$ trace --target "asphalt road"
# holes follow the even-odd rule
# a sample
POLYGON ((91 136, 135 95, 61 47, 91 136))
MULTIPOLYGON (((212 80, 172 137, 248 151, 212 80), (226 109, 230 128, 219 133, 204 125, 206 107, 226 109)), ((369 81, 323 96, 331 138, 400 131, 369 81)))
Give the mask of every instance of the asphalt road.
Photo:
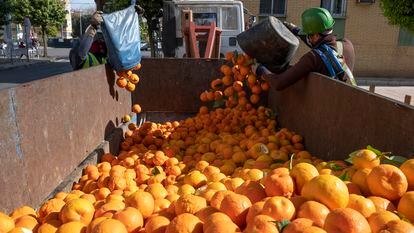
POLYGON ((29 82, 31 81, 43 79, 55 75, 72 71, 72 67, 70 66, 69 62, 50 62, 46 63, 40 63, 35 65, 31 65, 26 67, 19 67, 11 69, 0 71, 0 89, 8 88, 13 87, 20 84, 29 82))
MULTIPOLYGON (((20 84, 47 78, 56 75, 72 71, 72 68, 70 64, 68 59, 69 49, 65 48, 48 48, 48 53, 49 57, 54 58, 56 62, 41 63, 24 67, 19 67, 3 70, 0 69, 0 90, 16 86, 20 84)), ((142 57, 150 57, 150 52, 148 51, 142 51, 142 57)))

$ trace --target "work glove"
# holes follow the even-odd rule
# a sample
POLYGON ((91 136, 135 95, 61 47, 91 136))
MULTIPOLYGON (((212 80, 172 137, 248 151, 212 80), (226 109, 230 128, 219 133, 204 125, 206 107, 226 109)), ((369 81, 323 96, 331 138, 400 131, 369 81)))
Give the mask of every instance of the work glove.
POLYGON ((261 76, 265 74, 267 69, 261 64, 255 61, 252 65, 251 70, 252 68, 252 72, 258 77, 261 76))
POLYGON ((98 28, 103 21, 103 17, 102 16, 103 12, 101 11, 96 11, 92 16, 90 23, 90 25, 96 29, 98 29, 98 28))
POLYGON ((292 23, 285 21, 283 21, 283 23, 293 34, 298 35, 298 34, 300 30, 300 28, 296 25, 292 23))
POLYGON ((139 5, 137 5, 139 4, 135 5, 135 8, 136 12, 140 15, 144 14, 145 10, 139 5))

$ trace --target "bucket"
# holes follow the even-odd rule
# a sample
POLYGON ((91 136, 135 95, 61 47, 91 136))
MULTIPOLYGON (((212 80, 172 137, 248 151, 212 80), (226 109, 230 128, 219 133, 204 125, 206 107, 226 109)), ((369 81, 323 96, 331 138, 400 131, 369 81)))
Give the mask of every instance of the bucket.
POLYGON ((237 36, 237 40, 240 47, 246 54, 253 58, 254 58, 272 72, 277 73, 284 69, 288 65, 295 53, 299 45, 299 40, 282 22, 273 16, 269 16, 267 19, 263 20, 258 24, 243 32, 237 36))

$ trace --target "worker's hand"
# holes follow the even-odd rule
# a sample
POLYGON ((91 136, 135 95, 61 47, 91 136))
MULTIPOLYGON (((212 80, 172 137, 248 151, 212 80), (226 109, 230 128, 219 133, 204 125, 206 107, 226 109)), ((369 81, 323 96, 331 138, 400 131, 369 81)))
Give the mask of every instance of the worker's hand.
POLYGON ((140 15, 144 14, 145 11, 140 5, 136 4, 135 7, 136 12, 140 15))
POLYGON ((102 16, 103 12, 101 11, 96 11, 92 16, 90 23, 92 27, 93 26, 96 30, 98 28, 103 21, 103 17, 102 16))
POLYGON ((258 68, 262 65, 260 63, 254 62, 251 68, 253 73, 257 75, 257 72, 258 68))

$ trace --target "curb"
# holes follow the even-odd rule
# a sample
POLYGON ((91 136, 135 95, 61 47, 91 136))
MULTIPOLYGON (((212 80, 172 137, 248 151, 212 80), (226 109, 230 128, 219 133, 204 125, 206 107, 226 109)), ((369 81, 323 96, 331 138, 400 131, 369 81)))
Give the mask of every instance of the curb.
POLYGON ((52 60, 39 60, 39 61, 31 63, 20 65, 12 66, 4 68, 3 69, 0 64, 0 72, 1 71, 10 70, 12 69, 24 67, 23 68, 31 67, 29 66, 41 64, 48 63, 52 62, 52 60))

